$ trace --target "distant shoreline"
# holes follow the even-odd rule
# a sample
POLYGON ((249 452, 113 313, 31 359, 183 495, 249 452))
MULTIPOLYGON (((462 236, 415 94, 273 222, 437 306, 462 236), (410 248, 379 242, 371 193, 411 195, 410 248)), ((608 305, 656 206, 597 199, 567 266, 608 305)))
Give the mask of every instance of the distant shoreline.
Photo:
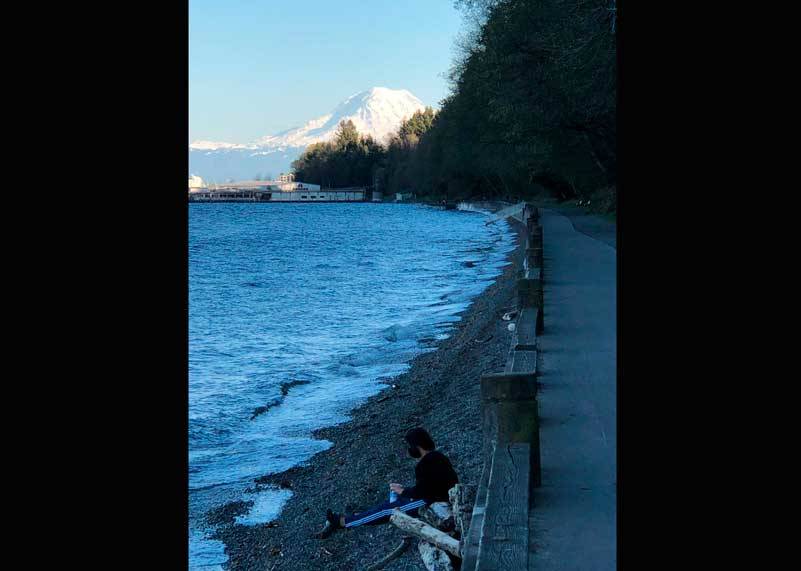
POLYGON ((320 203, 333 204, 331 203, 342 204, 364 203, 369 204, 394 204, 394 202, 385 202, 362 200, 342 201, 344 200, 258 200, 248 199, 196 200, 189 199, 188 203, 193 204, 206 204, 210 203, 214 204, 225 203, 244 203, 267 204, 316 204, 320 203))
MULTIPOLYGON (((370 204, 383 204, 402 205, 415 204, 442 208, 444 204, 431 201, 421 201, 409 200, 403 201, 383 200, 379 201, 375 200, 352 200, 348 201, 342 200, 264 200, 242 199, 200 200, 195 200, 189 199, 188 204, 209 204, 232 203, 263 204, 370 204)), ((473 201, 460 201, 452 203, 447 203, 447 209, 456 209, 457 204, 463 202, 474 204, 479 204, 479 202, 473 201)))

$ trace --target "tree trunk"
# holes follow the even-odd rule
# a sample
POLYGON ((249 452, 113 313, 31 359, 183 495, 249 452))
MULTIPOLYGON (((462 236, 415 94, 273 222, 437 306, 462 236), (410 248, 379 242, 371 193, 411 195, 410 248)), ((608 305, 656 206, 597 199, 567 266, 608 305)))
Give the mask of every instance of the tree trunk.
POLYGON ((602 172, 604 176, 608 178, 608 171, 603 165, 598 156, 591 141, 588 133, 585 130, 582 134, 586 142, 591 156, 595 163, 602 172))
POLYGON ((490 179, 490 178, 485 175, 482 175, 483 177, 487 182, 492 190, 492 191, 496 196, 500 196, 501 194, 492 183, 490 179))

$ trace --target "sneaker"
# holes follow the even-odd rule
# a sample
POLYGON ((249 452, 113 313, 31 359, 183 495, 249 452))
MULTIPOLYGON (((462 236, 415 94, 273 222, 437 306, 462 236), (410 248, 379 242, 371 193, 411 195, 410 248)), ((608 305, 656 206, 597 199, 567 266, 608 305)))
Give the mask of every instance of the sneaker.
POLYGON ((322 529, 314 535, 314 538, 319 539, 325 539, 329 537, 338 529, 342 527, 339 522, 340 516, 334 513, 329 509, 326 514, 326 522, 322 529))

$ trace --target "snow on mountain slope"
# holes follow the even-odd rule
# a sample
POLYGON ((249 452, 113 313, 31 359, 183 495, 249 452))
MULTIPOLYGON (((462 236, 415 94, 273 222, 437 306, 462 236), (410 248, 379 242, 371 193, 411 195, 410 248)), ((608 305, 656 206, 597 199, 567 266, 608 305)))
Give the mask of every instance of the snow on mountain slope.
POLYGON ((216 150, 223 149, 242 148, 246 148, 246 145, 241 145, 223 142, 207 141, 202 140, 200 141, 196 141, 190 144, 190 149, 199 150, 216 150))
POLYGON ((256 141, 256 145, 274 147, 308 145, 312 143, 331 140, 340 122, 344 120, 352 120, 359 132, 364 135, 369 135, 381 142, 386 142, 388 136, 395 132, 404 118, 409 118, 415 111, 424 109, 425 105, 416 97, 407 90, 393 90, 382 87, 375 87, 369 90, 353 95, 338 105, 331 113, 308 122, 304 126, 281 133, 277 135, 264 137, 256 141))
POLYGON ((403 119, 411 117, 415 111, 422 110, 426 107, 420 100, 407 90, 395 90, 383 87, 375 87, 353 95, 342 102, 330 113, 312 120, 302 126, 260 138, 248 144, 242 144, 208 141, 196 141, 190 144, 190 170, 206 179, 249 178, 264 172, 277 176, 278 172, 270 171, 288 172, 291 163, 309 144, 332 140, 339 124, 342 120, 351 120, 362 135, 370 135, 379 142, 386 143, 389 136, 397 130, 403 119))

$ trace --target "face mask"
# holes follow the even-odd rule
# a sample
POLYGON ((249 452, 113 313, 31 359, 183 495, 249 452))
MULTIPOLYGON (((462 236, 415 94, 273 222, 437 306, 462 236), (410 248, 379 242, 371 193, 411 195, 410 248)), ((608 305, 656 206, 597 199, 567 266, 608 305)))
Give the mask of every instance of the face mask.
POLYGON ((416 447, 409 447, 408 450, 409 455, 413 458, 420 458, 421 455, 419 449, 416 447))

